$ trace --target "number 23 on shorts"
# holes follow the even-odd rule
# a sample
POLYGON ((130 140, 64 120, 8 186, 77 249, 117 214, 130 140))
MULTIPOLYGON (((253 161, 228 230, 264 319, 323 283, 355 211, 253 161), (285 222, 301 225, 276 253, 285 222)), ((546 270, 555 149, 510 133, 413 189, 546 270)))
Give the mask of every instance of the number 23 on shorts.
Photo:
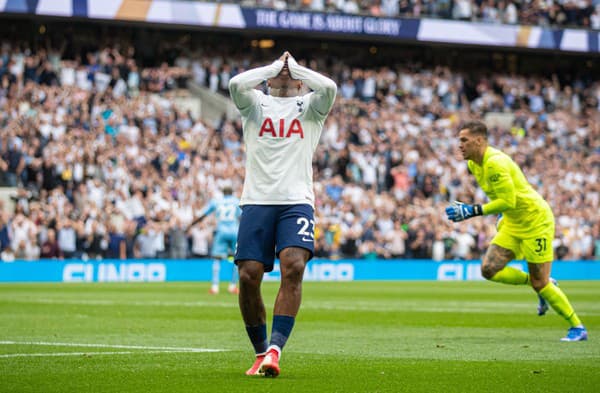
POLYGON ((311 221, 304 217, 299 217, 296 222, 300 226, 300 230, 296 233, 301 236, 302 241, 309 242, 314 241, 314 235, 315 221, 311 219, 311 221))

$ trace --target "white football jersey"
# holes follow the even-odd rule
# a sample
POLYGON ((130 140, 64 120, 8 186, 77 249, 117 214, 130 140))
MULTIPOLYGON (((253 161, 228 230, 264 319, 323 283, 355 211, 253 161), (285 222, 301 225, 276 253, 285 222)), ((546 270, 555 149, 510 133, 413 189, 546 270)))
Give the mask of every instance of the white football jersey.
POLYGON ((276 97, 264 94, 254 88, 263 81, 276 76, 283 67, 283 62, 278 60, 271 65, 250 70, 235 76, 229 84, 232 99, 242 114, 244 142, 246 147, 246 173, 240 205, 255 204, 263 205, 300 204, 309 204, 314 207, 312 157, 320 138, 324 122, 335 100, 336 90, 335 82, 313 71, 299 65, 290 57, 288 64, 292 78, 301 80, 314 91, 306 95, 294 97, 276 97))

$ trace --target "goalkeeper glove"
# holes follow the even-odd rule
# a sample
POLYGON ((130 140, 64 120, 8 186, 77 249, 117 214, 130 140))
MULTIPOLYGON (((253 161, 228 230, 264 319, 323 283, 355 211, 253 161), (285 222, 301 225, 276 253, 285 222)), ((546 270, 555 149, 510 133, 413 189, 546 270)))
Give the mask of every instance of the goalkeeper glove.
POLYGON ((446 214, 448 219, 454 222, 457 222, 477 216, 482 215, 482 209, 481 205, 477 204, 473 205, 466 204, 455 200, 452 204, 445 209, 446 214))

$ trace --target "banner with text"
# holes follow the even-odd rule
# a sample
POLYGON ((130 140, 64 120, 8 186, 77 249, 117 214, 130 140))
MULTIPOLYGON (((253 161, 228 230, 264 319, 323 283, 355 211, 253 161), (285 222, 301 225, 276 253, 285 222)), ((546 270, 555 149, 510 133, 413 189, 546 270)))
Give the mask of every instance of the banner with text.
POLYGON ((246 29, 253 30, 325 33, 342 37, 381 37, 389 39, 417 41, 437 43, 529 48, 561 51, 599 53, 600 32, 586 29, 568 29, 537 26, 511 25, 426 18, 391 18, 344 14, 242 7, 238 4, 201 1, 175 0, 0 0, 0 13, 15 14, 26 14, 140 22, 228 29, 246 29))
POLYGON ((420 19, 414 19, 382 18, 343 14, 331 14, 295 11, 278 11, 274 10, 242 8, 243 14, 247 28, 285 30, 357 35, 380 36, 393 38, 416 39, 419 29, 420 19))
MULTIPOLYGON (((156 282, 179 281, 211 281, 212 261, 208 260, 126 260, 83 261, 79 260, 57 261, 42 260, 34 262, 24 262, 0 263, 0 283, 15 282, 156 282)), ((307 266, 304 277, 306 281, 402 280, 482 280, 480 269, 480 261, 449 261, 437 262, 426 260, 341 260, 333 261, 316 259, 310 262, 307 266)), ((576 261, 572 262, 554 262, 552 276, 559 280, 600 280, 600 262, 588 261, 576 261)), ((222 262, 221 271, 221 281, 230 280, 234 265, 228 262, 222 262)), ((280 277, 279 265, 276 263, 274 271, 265 275, 265 281, 278 281, 280 277)), ((524 270, 527 265, 523 262, 513 262, 512 266, 524 270)))

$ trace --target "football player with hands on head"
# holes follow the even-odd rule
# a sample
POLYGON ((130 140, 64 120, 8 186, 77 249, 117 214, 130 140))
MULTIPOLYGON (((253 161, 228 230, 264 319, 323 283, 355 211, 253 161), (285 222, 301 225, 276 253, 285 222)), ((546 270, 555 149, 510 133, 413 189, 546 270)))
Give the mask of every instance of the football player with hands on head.
POLYGON ((478 184, 491 201, 483 205, 454 202, 445 209, 448 219, 457 222, 483 215, 501 215, 498 224, 498 230, 483 258, 481 268, 482 274, 486 279, 500 283, 516 285, 531 285, 539 296, 538 315, 545 315, 549 305, 570 324, 570 328, 566 336, 560 341, 587 341, 587 332, 564 293, 550 277, 553 258, 553 242, 555 231, 554 216, 548 203, 532 187, 517 164, 505 153, 488 145, 487 138, 488 134, 487 127, 482 122, 469 122, 459 128, 459 148, 478 184), (513 259, 525 259, 528 265, 529 274, 506 265, 513 259))
POLYGON ((247 375, 277 376, 280 372, 279 361, 283 347, 291 333, 301 301, 302 281, 306 263, 312 258, 314 251, 314 202, 312 158, 320 137, 324 122, 335 100, 337 88, 335 82, 316 72, 298 64, 288 51, 270 65, 248 70, 233 77, 229 83, 230 94, 242 117, 243 135, 246 150, 245 179, 240 203, 242 210, 235 260, 239 270, 239 305, 249 338, 255 350, 256 358, 252 367, 246 371, 247 375), (280 263, 281 281, 274 307, 270 342, 267 340, 266 312, 260 289, 264 274, 273 270, 276 256, 280 263), (254 89, 265 80, 269 94, 254 89), (310 89, 310 93, 302 94, 304 84, 310 89))

